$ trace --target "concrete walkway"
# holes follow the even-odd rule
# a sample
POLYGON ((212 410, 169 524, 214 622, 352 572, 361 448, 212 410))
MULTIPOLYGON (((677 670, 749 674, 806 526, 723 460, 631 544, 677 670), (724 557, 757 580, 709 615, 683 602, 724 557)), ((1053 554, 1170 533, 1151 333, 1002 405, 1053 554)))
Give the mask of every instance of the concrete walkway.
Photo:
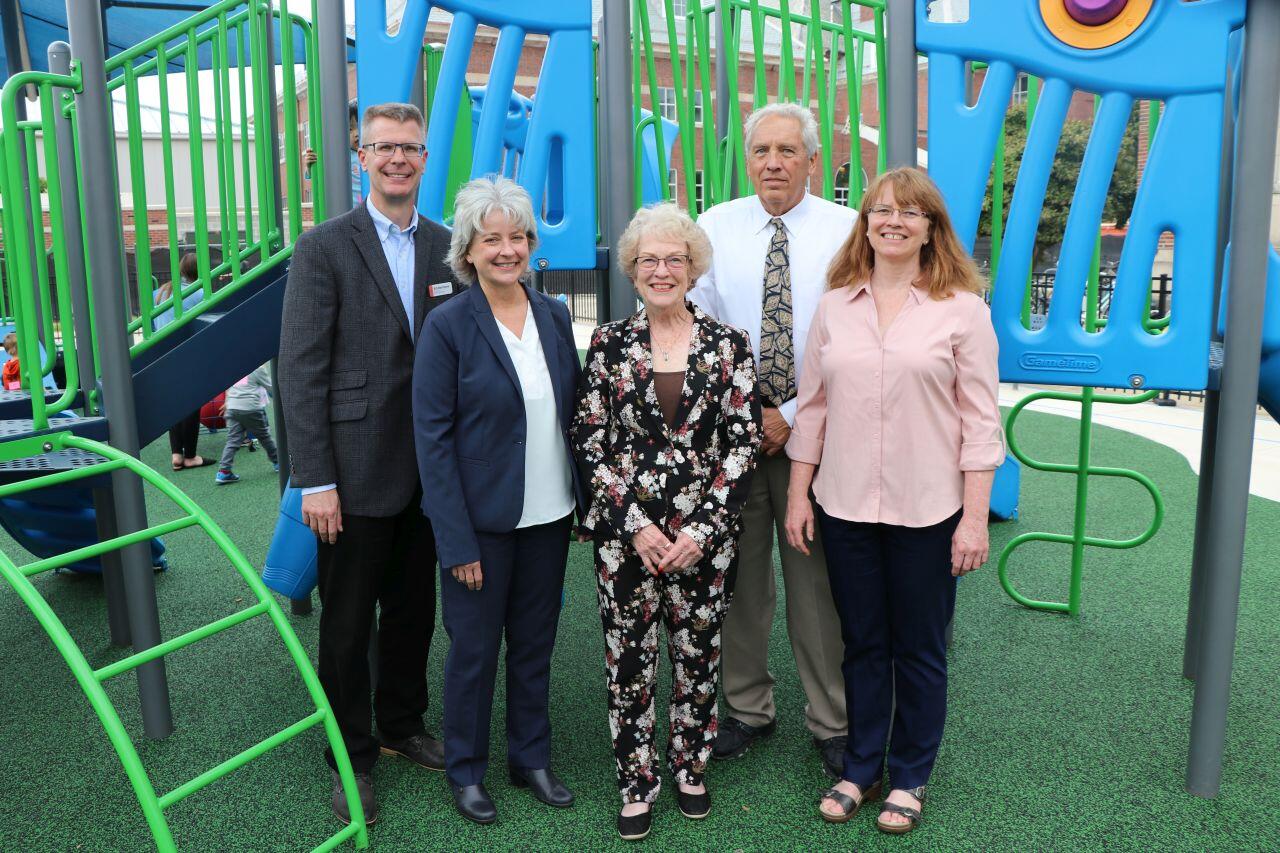
MULTIPOLYGON (((1136 404, 1095 403, 1093 422, 1139 435, 1174 449, 1185 457, 1194 471, 1199 472, 1203 411, 1199 406, 1181 402, 1176 406, 1164 407, 1149 402, 1136 404)), ((1260 414, 1256 422, 1250 489, 1252 494, 1280 502, 1280 425, 1265 415, 1260 414)), ((1028 407, 1032 410, 1079 419, 1079 404, 1062 401, 1049 400, 1035 402, 1028 407)), ((1040 389, 1032 386, 1001 384, 999 403, 1003 406, 1012 406, 1028 394, 1040 389)), ((593 327, 585 324, 574 324, 576 346, 585 351, 589 345, 593 327)))
MULTIPOLYGON (((1186 458, 1194 471, 1199 472, 1203 411, 1199 406, 1182 402, 1172 407, 1163 407, 1148 402, 1135 404, 1094 403, 1094 423, 1122 430, 1145 437, 1176 450, 1186 458)), ((1264 414, 1259 414, 1256 422, 1250 488, 1250 493, 1280 502, 1280 425, 1264 414)), ((1075 418, 1079 417, 1079 403, 1052 400, 1040 400, 1027 407, 1032 410, 1075 418)), ((1040 389, 1025 385, 1016 386, 1002 384, 1000 391, 1000 405, 1012 406, 1028 394, 1040 389)))

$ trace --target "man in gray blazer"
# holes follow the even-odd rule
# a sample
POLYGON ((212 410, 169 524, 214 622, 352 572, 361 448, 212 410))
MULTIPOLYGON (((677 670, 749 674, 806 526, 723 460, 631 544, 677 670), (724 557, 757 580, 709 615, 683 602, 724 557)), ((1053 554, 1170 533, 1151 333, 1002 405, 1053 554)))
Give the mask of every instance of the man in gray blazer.
MULTIPOLYGON (((444 259, 449 243, 449 231, 417 214, 416 201, 426 159, 423 116, 410 104, 380 104, 365 110, 359 155, 372 187, 365 203, 300 235, 294 250, 285 298, 279 359, 279 380, 289 438, 292 485, 303 489, 302 518, 317 535, 319 592, 322 604, 319 647, 319 678, 331 703, 354 768, 367 823, 376 820, 377 808, 370 774, 379 752, 403 756, 425 768, 444 770, 442 745, 423 728, 428 703, 426 668, 435 612, 435 545, 431 527, 420 508, 422 490, 416 464, 411 408, 415 340, 428 312, 459 289, 444 259), (378 604, 381 608, 377 649, 378 685, 372 701, 368 640, 378 604), (370 722, 376 712, 377 734, 370 722)), ((335 771, 332 808, 342 821, 350 822, 349 810, 335 771)))

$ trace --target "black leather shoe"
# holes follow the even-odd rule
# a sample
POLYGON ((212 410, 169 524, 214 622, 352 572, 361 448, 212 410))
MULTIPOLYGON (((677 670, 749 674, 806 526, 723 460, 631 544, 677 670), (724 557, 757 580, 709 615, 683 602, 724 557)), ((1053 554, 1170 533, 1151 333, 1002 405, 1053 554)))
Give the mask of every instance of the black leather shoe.
POLYGON ((574 794, 548 769, 525 769, 508 765, 510 782, 517 788, 529 788, 535 799, 550 806, 562 808, 572 806, 574 802, 574 794))
POLYGON ((826 739, 814 738, 814 743, 820 753, 825 773, 831 778, 837 780, 841 778, 843 770, 843 761, 848 739, 847 736, 836 736, 826 739))
POLYGON ((478 824, 491 824, 497 819, 497 812, 493 802, 483 785, 479 784, 460 786, 451 784, 456 808, 463 817, 478 824))
MULTIPOLYGON (((355 782, 361 805, 365 818, 366 825, 371 825, 375 823, 378 815, 378 808, 370 773, 355 773, 355 782)), ((342 785, 341 778, 337 771, 331 771, 333 782, 333 789, 331 805, 335 814, 344 825, 350 824, 351 817, 346 798, 346 793, 342 785)))
POLYGON ((752 743, 773 733, 776 728, 776 720, 759 727, 749 725, 731 716, 727 716, 719 728, 713 750, 713 758, 721 760, 728 760, 738 758, 747 752, 752 743))
POLYGON ((709 814, 711 803, 709 792, 705 791, 699 795, 682 791, 677 787, 677 800, 680 811, 686 817, 692 819, 703 819, 709 814))
POLYGON ((620 813, 617 820, 617 830, 621 839, 627 841, 638 841, 643 839, 650 833, 653 811, 652 805, 649 810, 632 816, 625 816, 620 813))
POLYGON ((419 766, 436 771, 443 771, 445 767, 444 753, 442 743, 430 735, 423 733, 398 741, 392 741, 380 737, 380 749, 383 754, 405 757, 419 766))

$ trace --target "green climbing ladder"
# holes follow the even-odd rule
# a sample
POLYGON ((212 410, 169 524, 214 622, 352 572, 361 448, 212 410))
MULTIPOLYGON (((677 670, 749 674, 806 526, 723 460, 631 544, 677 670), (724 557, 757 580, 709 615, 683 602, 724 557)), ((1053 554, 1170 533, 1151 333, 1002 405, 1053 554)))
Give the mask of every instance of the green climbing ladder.
POLYGON ((368 846, 366 826, 349 759, 332 711, 304 649, 284 615, 252 567, 225 532, 189 497, 144 463, 105 444, 63 432, 22 437, 0 444, 0 462, 74 449, 101 457, 102 461, 0 486, 0 498, 121 470, 133 472, 173 501, 183 513, 180 517, 126 535, 19 566, 0 553, 0 575, 30 609, 70 669, 101 722, 131 784, 158 849, 163 853, 178 850, 164 813, 167 808, 317 725, 322 725, 337 765, 352 819, 350 824, 313 849, 327 852, 353 838, 358 849, 368 846), (105 681, 262 615, 274 624, 317 709, 311 714, 160 796, 153 787, 130 737, 103 686, 105 681), (197 525, 215 542, 251 590, 257 603, 110 664, 94 669, 43 596, 31 583, 32 576, 197 525))
MULTIPOLYGON (((1084 548, 1132 549, 1146 543, 1158 532, 1165 514, 1164 501, 1155 483, 1143 473, 1123 468, 1092 465, 1091 455, 1094 403, 1137 404, 1153 400, 1159 393, 1158 389, 1137 394, 1099 394, 1094 387, 1083 387, 1076 391, 1036 391, 1024 397, 1010 410, 1004 426, 1008 451, 1025 466, 1041 472, 1071 474, 1077 481, 1071 533, 1025 532, 1009 540, 997 559, 997 575, 1004 591, 1016 602, 1031 609, 1079 616, 1082 607, 1084 548), (1153 517, 1146 529, 1137 535, 1122 540, 1087 534, 1089 477, 1093 476, 1124 478, 1136 482, 1148 492, 1153 504, 1153 517), (1079 438, 1076 463, 1045 462, 1028 457, 1016 439, 1014 425, 1020 413, 1029 405, 1042 399, 1080 403, 1079 438), (1020 546, 1035 541, 1071 545, 1071 557, 1067 602, 1035 600, 1017 590, 1009 576, 1009 559, 1020 546)), ((998 144, 992 180, 992 280, 999 264, 1004 205, 1004 134, 998 144)), ((1107 320, 1099 316, 1101 235, 1099 231, 1086 286, 1083 329, 1090 335, 1105 328, 1107 320)), ((1169 316, 1151 319, 1149 291, 1148 308, 1142 324, 1148 334, 1160 334, 1169 324, 1169 316)), ((1035 110, 1040 81, 1034 77, 1028 78, 1028 129, 1035 110)), ((1023 307, 1023 326, 1031 327, 1031 273, 1029 269, 1023 307)), ((1149 113, 1149 138, 1153 138, 1159 118, 1160 102, 1152 101, 1149 113)), ((1095 112, 1101 100, 1095 95, 1095 112)))

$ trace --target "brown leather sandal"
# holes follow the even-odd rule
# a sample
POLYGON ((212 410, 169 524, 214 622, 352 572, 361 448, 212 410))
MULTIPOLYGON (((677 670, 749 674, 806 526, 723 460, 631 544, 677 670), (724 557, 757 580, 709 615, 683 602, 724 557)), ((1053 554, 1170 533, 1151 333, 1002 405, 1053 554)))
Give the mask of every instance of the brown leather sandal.
MULTIPOLYGON (((886 823, 878 817, 876 825, 879 830, 886 833, 898 835, 907 833, 918 827, 922 820, 922 814, 920 810, 908 806, 904 806, 886 801, 881 807, 881 814, 888 813, 897 814, 907 818, 909 823, 902 824, 886 823)), ((901 789, 906 793, 916 798, 923 806, 926 790, 924 785, 913 789, 901 789)))
POLYGON ((847 822, 855 816, 862 805, 865 801, 878 799, 882 792, 882 783, 878 781, 868 787, 856 801, 850 796, 834 788, 829 789, 821 795, 818 805, 819 814, 825 821, 833 823, 842 823, 847 822), (826 799, 832 800, 840 806, 842 811, 839 815, 830 814, 821 808, 822 801, 826 799))

